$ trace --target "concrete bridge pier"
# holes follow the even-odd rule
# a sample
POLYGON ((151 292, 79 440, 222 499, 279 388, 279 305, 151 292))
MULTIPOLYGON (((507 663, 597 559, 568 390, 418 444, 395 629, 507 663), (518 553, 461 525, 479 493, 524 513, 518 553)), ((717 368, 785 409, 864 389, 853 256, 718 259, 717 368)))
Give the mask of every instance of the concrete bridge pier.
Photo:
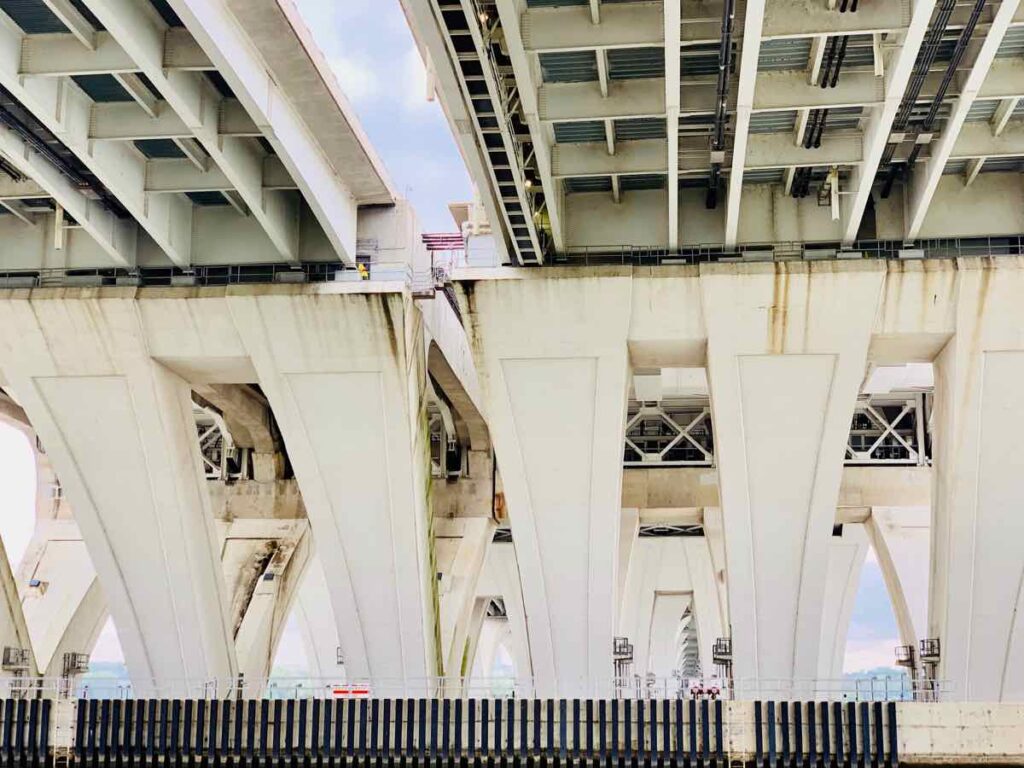
POLYGON ((715 671, 712 655, 712 647, 716 639, 723 636, 724 625, 719 602, 709 544, 704 536, 667 536, 663 537, 635 537, 620 612, 618 634, 630 638, 634 646, 633 672, 642 677, 650 672, 659 678, 669 678, 673 670, 678 668, 675 655, 667 652, 666 640, 673 640, 679 629, 683 610, 688 607, 696 624, 700 665, 703 676, 712 677, 715 671))
POLYGON ((527 616, 524 606, 521 577, 514 542, 495 542, 489 547, 477 587, 477 598, 480 602, 500 597, 505 609, 505 617, 501 619, 478 616, 481 624, 471 631, 467 665, 472 671, 471 689, 475 695, 481 695, 481 691, 473 685, 477 677, 489 677, 492 673, 495 650, 504 642, 512 658, 517 686, 527 695, 531 695, 533 671, 527 625, 527 616), (502 624, 501 632, 495 632, 495 624, 502 624))
POLYGON ((708 342, 707 355, 724 526, 735 679, 741 681, 813 679, 818 673, 830 541, 840 488, 842 464, 852 414, 865 370, 870 335, 885 273, 883 264, 864 263, 811 272, 808 264, 712 265, 702 266, 700 279, 708 342), (842 314, 830 311, 842 304, 842 314))
POLYGON ((77 523, 69 516, 56 519, 37 520, 35 534, 17 572, 17 584, 39 674, 53 679, 63 673, 63 657, 65 653, 91 653, 109 615, 107 600, 77 523))
POLYGON ((958 263, 954 333, 935 361, 936 372, 932 576, 929 636, 941 640, 939 677, 951 681, 957 697, 969 701, 1024 701, 1024 500, 1024 445, 1020 438, 1024 425, 1024 398, 1020 395, 1024 374, 1024 325, 1020 320, 1020 298, 1024 293, 1024 273, 1018 256, 989 260, 962 260, 958 263))
MULTIPOLYGON (((928 617, 930 562, 930 509, 926 507, 873 507, 863 525, 876 557, 889 596, 901 643, 912 648, 916 658, 920 641, 928 631, 928 617)), ((915 674, 920 673, 920 664, 915 662, 915 674)))
POLYGON ((862 524, 843 524, 841 535, 834 535, 829 543, 828 564, 821 628, 820 647, 817 678, 826 681, 836 681, 842 678, 848 631, 869 543, 862 524))
POLYGON ((317 679, 340 681, 344 679, 344 666, 338 663, 338 650, 340 646, 338 635, 338 623, 335 618, 330 595, 320 556, 313 552, 302 582, 296 594, 294 610, 301 635, 310 677, 317 679))
POLYGON ((0 541, 0 580, 3 584, 4 609, 0 613, 0 640, 5 646, 32 650, 31 669, 45 675, 60 675, 62 654, 84 641, 91 647, 107 614, 95 573, 76 524, 71 518, 70 507, 59 493, 59 485, 49 459, 41 449, 35 433, 24 410, 7 395, 0 393, 0 421, 22 433, 31 447, 35 459, 36 477, 35 532, 19 563, 12 563, 4 546, 0 541), (99 615, 83 616, 90 613, 82 607, 94 604, 99 597, 99 615))
POLYGON ((112 612, 137 693, 158 688, 164 695, 185 694, 185 681, 233 677, 236 670, 233 641, 227 625, 223 584, 192 412, 189 383, 150 357, 134 301, 63 301, 56 295, 53 300, 5 301, 0 309, 0 357, 4 379, 13 389, 45 446, 71 504, 112 612))
POLYGON ((468 677, 471 671, 467 650, 470 639, 480 628, 479 608, 476 593, 482 570, 494 536, 495 522, 491 517, 468 517, 459 519, 434 520, 434 542, 440 556, 443 545, 450 550, 447 554, 448 567, 438 569, 442 575, 440 587, 441 646, 444 652, 444 677, 468 677))
POLYGON ((563 290, 557 280, 538 279, 481 281, 467 289, 468 322, 487 413, 507 499, 529 624, 530 653, 539 696, 604 695, 613 675, 612 654, 622 482, 622 437, 624 433, 629 366, 627 343, 631 298, 630 278, 580 280, 572 291, 563 290))
POLYGON ((230 295, 227 301, 232 318, 281 430, 302 494, 331 597, 348 681, 373 678, 381 695, 413 693, 439 670, 436 594, 427 499, 429 446, 424 405, 423 323, 409 296, 398 293, 325 295, 275 293, 263 295, 230 295))

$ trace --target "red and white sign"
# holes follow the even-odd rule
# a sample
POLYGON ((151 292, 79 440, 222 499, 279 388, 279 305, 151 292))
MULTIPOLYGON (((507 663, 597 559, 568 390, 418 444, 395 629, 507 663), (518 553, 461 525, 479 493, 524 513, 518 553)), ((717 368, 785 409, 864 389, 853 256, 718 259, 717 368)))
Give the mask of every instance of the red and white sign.
POLYGON ((351 685, 353 686, 343 685, 341 686, 334 686, 332 689, 332 695, 336 698, 364 698, 369 697, 371 692, 369 686, 351 685))

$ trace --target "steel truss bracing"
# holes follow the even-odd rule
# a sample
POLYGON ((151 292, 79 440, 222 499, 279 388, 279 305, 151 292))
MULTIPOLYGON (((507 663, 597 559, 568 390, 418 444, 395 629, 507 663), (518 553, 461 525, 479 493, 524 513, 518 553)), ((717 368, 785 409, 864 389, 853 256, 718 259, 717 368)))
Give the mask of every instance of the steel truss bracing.
POLYGON ((698 404, 682 401, 675 403, 667 401, 658 404, 634 403, 630 405, 625 437, 624 466, 645 466, 653 464, 664 466, 712 466, 714 458, 714 450, 710 406, 706 403, 698 404))
MULTIPOLYGON (((624 442, 624 467, 709 467, 715 464, 712 416, 709 401, 691 398, 657 403, 630 402, 624 442)), ((931 445, 929 423, 930 392, 907 392, 882 395, 863 395, 858 399, 851 424, 844 463, 850 465, 927 465, 931 459, 931 445)))
POLYGON ((846 451, 845 463, 849 465, 875 465, 879 464, 924 465, 930 462, 927 411, 931 396, 920 392, 903 395, 869 396, 861 398, 856 405, 846 451))
POLYGON ((642 538, 683 537, 694 536, 699 537, 704 536, 704 530, 703 525, 697 524, 643 524, 639 526, 637 535, 642 538))
POLYGON ((193 404, 199 444, 206 479, 213 481, 231 481, 252 479, 251 449, 236 446, 225 424, 223 417, 216 410, 193 404))

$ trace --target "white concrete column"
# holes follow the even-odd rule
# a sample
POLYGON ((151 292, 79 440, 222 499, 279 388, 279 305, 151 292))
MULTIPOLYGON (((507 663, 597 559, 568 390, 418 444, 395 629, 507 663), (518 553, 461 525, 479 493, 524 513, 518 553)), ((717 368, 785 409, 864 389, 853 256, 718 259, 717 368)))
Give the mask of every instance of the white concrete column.
MULTIPOLYGON (((704 507, 703 512, 703 525, 714 572, 714 581, 718 598, 718 608, 722 630, 728 635, 730 614, 728 596, 728 585, 726 563, 724 521, 721 507, 704 507)), ((711 638, 709 642, 713 642, 718 638, 711 638)))
POLYGON ((492 672, 497 652, 502 645, 508 646, 511 639, 512 631, 506 618, 490 617, 482 620, 474 656, 474 664, 469 689, 474 696, 486 696, 488 691, 488 679, 493 677, 492 672))
POLYGON ((652 673, 661 684, 656 690, 665 690, 664 686, 666 682, 671 680, 673 671, 679 670, 680 635, 683 623, 683 615, 691 601, 690 595, 684 593, 666 592, 659 592, 654 594, 654 598, 646 657, 646 670, 637 670, 638 673, 652 673))
POLYGON ((902 644, 911 646, 917 654, 919 640, 927 636, 928 627, 927 620, 929 596, 931 531, 930 526, 931 511, 929 507, 873 507, 864 527, 874 549, 892 606, 902 644))
POLYGON ((44 677, 56 677, 62 673, 64 653, 90 653, 109 615, 105 598, 90 557, 68 503, 61 493, 57 477, 48 456, 44 453, 23 409, 5 396, 0 396, 0 418, 24 434, 34 452, 36 471, 35 530, 19 564, 13 564, 21 607, 37 671, 44 677))
MULTIPOLYGON (((32 651, 33 647, 30 634, 19 598, 17 588, 4 545, 0 540, 0 641, 3 645, 0 648, 9 647, 32 651)), ((27 671, 28 675, 37 675, 38 663, 34 657, 27 671)), ((0 675, 0 679, 6 680, 11 674, 4 670, 0 675)))
POLYGON ((314 553, 307 567, 293 607, 293 611, 303 638, 310 676, 315 679, 343 682, 345 678, 344 667, 337 663, 337 653, 340 643, 338 636, 338 624, 334 615, 331 598, 320 557, 314 553))
POLYGON ((657 616, 684 604, 667 598, 674 595, 685 597, 685 602, 690 605, 697 624, 701 666, 705 676, 712 676, 715 670, 712 654, 712 647, 716 639, 724 635, 713 566, 708 539, 697 536, 637 537, 634 542, 618 625, 618 634, 629 638, 634 647, 634 673, 643 675, 649 672, 665 678, 672 670, 657 665, 664 662, 665 656, 657 656, 661 661, 653 662, 652 649, 656 651, 660 640, 653 634, 657 616))
POLYGON ((150 357, 134 300, 41 298, 0 302, 0 365, 41 439, 75 511, 76 519, 109 603, 137 694, 156 686, 165 695, 186 693, 189 685, 213 678, 232 678, 236 671, 233 640, 227 625, 223 584, 187 382, 150 357))
POLYGON ((618 580, 616 595, 616 625, 618 625, 619 615, 617 611, 621 611, 631 557, 634 550, 639 528, 640 510, 637 508, 627 507, 622 509, 622 516, 620 526, 618 555, 619 559, 618 580))
MULTIPOLYGON (((498 542, 489 547, 477 588, 477 597, 502 597, 505 606, 508 635, 506 640, 515 665, 517 684, 522 691, 529 692, 533 681, 533 666, 528 634, 527 614, 524 605, 522 582, 514 543, 498 542)), ((480 661, 482 634, 476 641, 474 652, 473 675, 477 677, 481 669, 490 671, 487 661, 480 661)), ((482 623, 481 632, 487 627, 490 620, 485 619, 482 623)))
MULTIPOLYGON (((40 624, 29 621, 20 596, 27 584, 23 567, 10 562, 4 544, 0 540, 0 597, 4 601, 0 611, 0 643, 6 646, 30 650, 32 654, 32 671, 45 670, 50 653, 44 648, 40 650, 37 636, 40 624)), ((48 461, 38 448, 36 436, 23 409, 6 394, 0 392, 0 421, 23 434, 35 456, 37 493, 36 498, 36 510, 37 528, 40 520, 48 521, 57 514, 58 505, 53 500, 52 484, 54 477, 48 461)), ((36 534, 22 557, 22 562, 35 561, 41 547, 36 534)), ((9 676, 5 671, 3 677, 9 676)))
POLYGON ((319 293, 229 295, 227 303, 279 426, 300 487, 331 597, 348 680, 369 679, 381 694, 399 695, 422 685, 439 670, 438 622, 427 496, 429 447, 422 394, 425 381, 422 321, 410 298, 396 293, 350 294, 339 284, 319 293))
POLYGON ((483 693, 473 685, 482 674, 477 670, 478 664, 477 654, 485 623, 493 618, 502 618, 508 627, 507 617, 488 617, 487 609, 491 602, 490 598, 475 597, 471 609, 468 624, 468 631, 462 659, 460 660, 461 678, 457 683, 448 685, 447 689, 463 696, 479 696, 483 693))
POLYGON ((956 697, 974 701, 1024 701, 1024 440, 1024 397, 1020 396, 1024 373, 1024 323, 1021 319, 1021 297, 1024 293, 1024 258, 1003 257, 989 260, 959 259, 955 334, 935 361, 934 464, 932 567, 929 636, 941 639, 940 678, 950 680, 956 697))
POLYGON ((449 569, 443 569, 440 589, 441 633, 442 647, 445 653, 444 677, 461 677, 469 676, 469 662, 467 658, 467 644, 472 632, 478 584, 488 550, 494 538, 495 523, 491 517, 475 517, 450 520, 435 520, 435 546, 440 547, 440 538, 447 537, 455 547, 449 569))
POLYGON ((91 653, 98 637, 109 616, 107 602, 87 548, 76 523, 72 519, 37 519, 35 534, 18 570, 18 584, 22 606, 40 673, 48 678, 61 675, 64 653, 91 653))
POLYGON ((535 278, 481 281, 467 288, 468 318, 486 410, 505 491, 523 585, 537 694, 566 696, 607 694, 613 673, 612 650, 621 505, 622 457, 629 367, 627 343, 632 294, 630 277, 562 281, 539 275, 535 278))
MULTIPOLYGON (((227 557, 232 541, 227 537, 222 561, 228 583, 236 586, 235 596, 241 614, 234 617, 237 623, 234 629, 239 672, 248 680, 266 680, 271 673, 279 642, 309 561, 311 538, 306 520, 276 522, 283 529, 278 539, 259 539, 254 536, 250 541, 267 545, 267 551, 258 554, 254 561, 252 557, 243 565, 227 557), (239 586, 244 590, 240 595, 239 586)), ((265 521, 240 520, 228 525, 232 536, 236 541, 251 524, 265 521)), ((265 535, 260 530, 252 533, 265 535)))
MULTIPOLYGON (((830 542, 828 565, 822 614, 820 648, 817 678, 824 681, 837 681, 843 678, 843 667, 850 622, 868 549, 868 540, 862 524, 844 524, 842 536, 833 536, 830 542)), ((823 690, 836 690, 833 684, 823 690)))
POLYGON ((868 262, 761 263, 757 264, 701 266, 704 315, 708 333, 707 353, 726 552, 734 678, 752 694, 758 680, 813 679, 817 673, 829 545, 840 486, 843 456, 855 402, 865 370, 867 351, 884 275, 884 264, 868 262))

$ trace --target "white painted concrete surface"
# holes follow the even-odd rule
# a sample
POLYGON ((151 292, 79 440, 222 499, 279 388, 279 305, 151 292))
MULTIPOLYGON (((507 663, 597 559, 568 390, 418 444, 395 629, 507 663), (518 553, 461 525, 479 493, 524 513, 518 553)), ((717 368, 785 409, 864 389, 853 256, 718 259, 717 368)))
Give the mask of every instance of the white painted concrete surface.
POLYGON ((1024 284, 1024 273, 1016 259, 960 263, 953 337, 936 359, 936 442, 930 635, 942 639, 940 675, 953 681, 962 697, 972 701, 1024 701, 1024 546, 1024 515, 1020 514, 1024 499, 1024 445, 1019 438, 1024 425, 1024 403, 1019 386, 1024 377, 1024 324, 1019 320, 1020 297, 1024 284))
POLYGON ((201 467, 187 382, 151 358, 134 302, 2 301, 2 368, 44 444, 67 493, 112 610, 131 674, 142 691, 149 682, 184 686, 184 680, 234 676, 234 648, 226 622, 223 584, 213 544, 212 518, 201 467))
POLYGON ((638 537, 634 540, 621 607, 617 634, 628 637, 634 645, 633 672, 642 676, 652 672, 657 678, 668 679, 677 667, 674 656, 664 647, 674 639, 684 607, 690 606, 697 626, 701 667, 705 676, 714 677, 715 668, 712 658, 712 646, 717 638, 724 636, 724 624, 721 612, 707 537, 638 537), (665 624, 675 612, 675 625, 670 633, 665 624))

